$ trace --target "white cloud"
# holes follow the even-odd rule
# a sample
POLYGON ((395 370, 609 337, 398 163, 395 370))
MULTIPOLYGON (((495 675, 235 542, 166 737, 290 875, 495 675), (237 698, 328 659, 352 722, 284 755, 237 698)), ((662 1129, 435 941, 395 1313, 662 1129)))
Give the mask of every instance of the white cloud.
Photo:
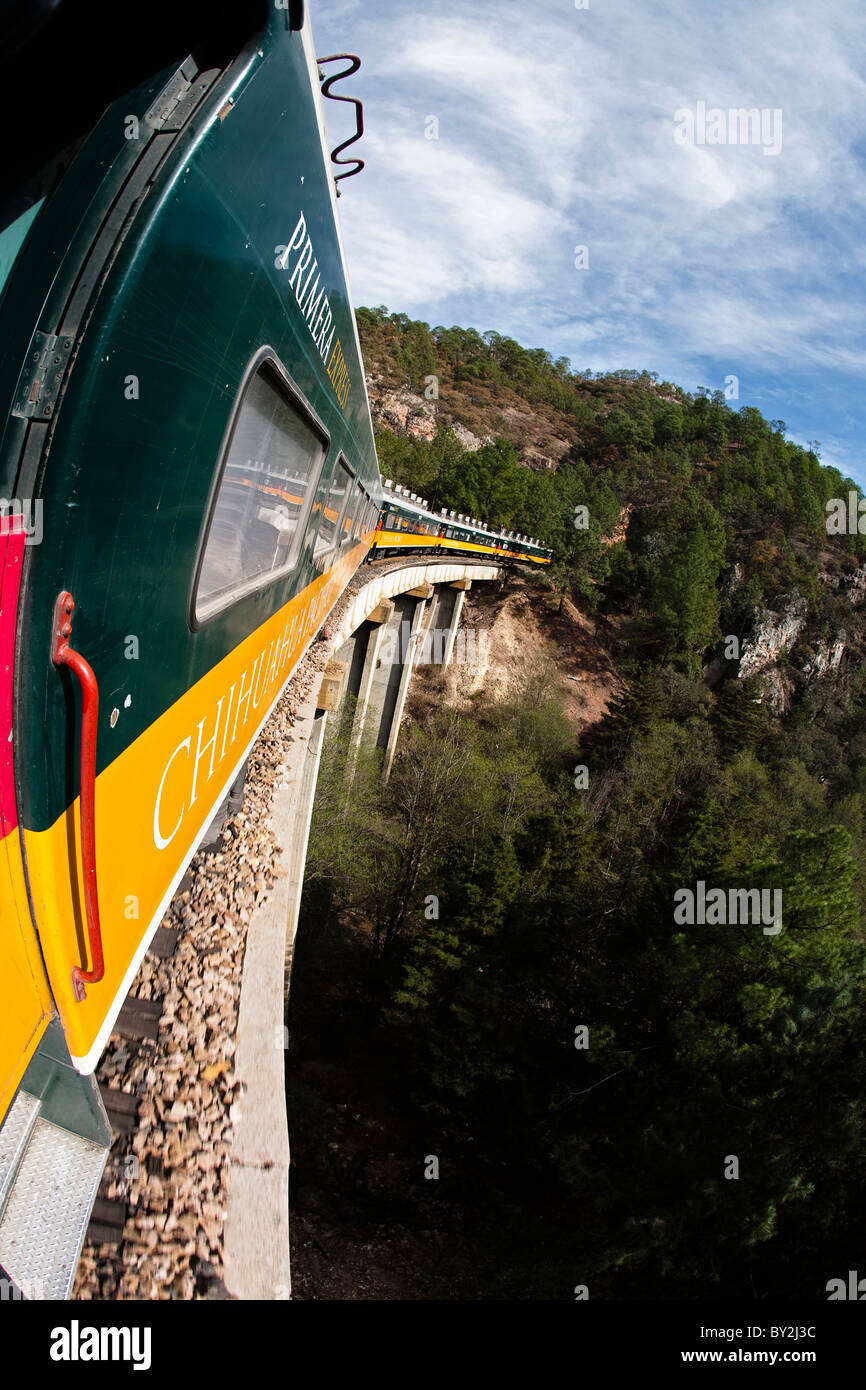
POLYGON ((530 8, 511 0, 487 8, 455 0, 433 9, 416 3, 367 7, 321 0, 314 17, 317 35, 334 20, 340 42, 319 41, 320 51, 353 46, 366 60, 358 81, 366 106, 365 171, 340 202, 356 301, 381 302, 435 322, 444 319, 500 329, 588 364, 647 366, 669 375, 668 363, 690 372, 711 360, 743 374, 861 373, 866 362, 863 298, 866 120, 866 88, 857 57, 866 50, 866 13, 842 0, 793 9, 781 0, 755 6, 743 0, 720 7, 616 3, 577 12, 564 5, 530 8), (781 109, 783 149, 774 157, 753 146, 678 146, 674 139, 674 112, 702 100, 711 106, 781 109), (590 246, 590 271, 574 270, 573 247, 580 242, 590 246), (439 140, 424 139, 424 120, 438 116, 439 140))

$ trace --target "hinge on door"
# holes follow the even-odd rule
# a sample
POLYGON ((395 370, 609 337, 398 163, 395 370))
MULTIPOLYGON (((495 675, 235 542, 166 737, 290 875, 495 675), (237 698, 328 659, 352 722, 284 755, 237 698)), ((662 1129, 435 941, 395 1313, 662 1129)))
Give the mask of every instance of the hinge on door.
POLYGON ((22 418, 49 418, 53 413, 72 346, 72 338, 35 331, 27 359, 20 376, 12 415, 22 418))

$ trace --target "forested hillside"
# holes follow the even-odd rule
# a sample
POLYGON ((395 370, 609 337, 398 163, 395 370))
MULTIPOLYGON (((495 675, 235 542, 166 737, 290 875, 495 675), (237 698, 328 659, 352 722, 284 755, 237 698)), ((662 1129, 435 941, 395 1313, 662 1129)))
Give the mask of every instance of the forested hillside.
POLYGON ((481 697, 470 712, 411 710, 387 789, 363 758, 347 791, 347 746, 337 733, 328 746, 310 844, 297 976, 330 930, 352 940, 368 965, 341 989, 327 1048, 348 1016, 347 1054, 363 1056, 406 1115, 407 1157, 383 1178, 371 1126, 362 1161, 379 1176, 354 1225, 399 1221, 420 1248, 440 1251, 417 1296, 597 1298, 825 1297, 828 1281, 858 1267, 866 1241, 866 814, 866 692, 863 667, 864 536, 827 534, 825 504, 854 487, 750 407, 735 409, 719 395, 689 395, 647 373, 582 374, 494 334, 434 329, 379 310, 358 311, 383 470, 436 502, 529 531, 555 547, 555 583, 618 631, 623 697, 577 739, 543 680, 503 703, 481 697), (781 924, 677 917, 678 894, 709 889, 779 893, 781 924), (440 1182, 419 1182, 418 1154, 440 1155, 440 1182))
POLYGON ((358 315, 382 471, 441 505, 526 531, 554 549, 557 575, 593 606, 639 614, 643 631, 635 651, 650 650, 681 669, 695 672, 709 647, 731 634, 744 637, 763 616, 805 599, 809 616, 798 633, 800 666, 809 661, 809 646, 835 642, 842 629, 856 648, 861 624, 848 597, 862 597, 866 535, 828 536, 826 503, 855 487, 835 469, 822 466, 816 453, 786 440, 784 421, 766 421, 754 407, 735 408, 721 392, 689 394, 647 372, 575 373, 540 349, 528 350, 497 334, 454 328, 429 328, 402 315, 361 308, 358 315), (627 510, 628 525, 623 544, 609 544, 627 510))

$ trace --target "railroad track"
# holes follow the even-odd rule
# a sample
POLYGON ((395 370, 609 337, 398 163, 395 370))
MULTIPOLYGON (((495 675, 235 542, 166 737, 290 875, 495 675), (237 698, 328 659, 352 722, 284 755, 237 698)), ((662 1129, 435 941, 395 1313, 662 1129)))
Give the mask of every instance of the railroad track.
MULTIPOLYGON (((137 1129, 139 1108, 146 1095, 130 1093, 103 1082, 98 1085, 114 1137, 107 1167, 112 1180, 116 1175, 117 1166, 128 1161, 130 1175, 137 1160, 115 1157, 116 1152, 137 1129)), ((163 1001, 138 998, 131 991, 118 1014, 112 1036, 138 1047, 159 1041, 159 1022, 163 1012, 163 1001)), ((119 1247, 122 1241, 128 1213, 128 1204, 125 1200, 98 1196, 94 1204, 85 1239, 93 1244, 119 1247)), ((157 961, 169 960, 174 954, 180 934, 178 929, 160 926, 155 933, 147 954, 157 961)), ((187 872, 179 887, 178 894, 191 887, 193 875, 187 872)))

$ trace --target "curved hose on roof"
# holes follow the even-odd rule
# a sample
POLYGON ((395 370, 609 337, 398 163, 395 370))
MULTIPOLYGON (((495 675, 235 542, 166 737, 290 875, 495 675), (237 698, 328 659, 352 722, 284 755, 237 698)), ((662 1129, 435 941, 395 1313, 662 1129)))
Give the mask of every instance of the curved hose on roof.
POLYGON ((358 56, 350 54, 337 54, 317 59, 318 66, 338 60, 348 60, 350 66, 323 79, 321 88, 323 97, 352 104, 356 111, 356 133, 330 151, 333 164, 341 166, 352 165, 356 166, 335 176, 335 184, 344 178, 354 176, 364 168, 364 161, 356 156, 346 159, 338 159, 341 152, 361 138, 364 132, 362 102, 356 98, 331 92, 332 85, 360 69, 361 61, 358 56))

